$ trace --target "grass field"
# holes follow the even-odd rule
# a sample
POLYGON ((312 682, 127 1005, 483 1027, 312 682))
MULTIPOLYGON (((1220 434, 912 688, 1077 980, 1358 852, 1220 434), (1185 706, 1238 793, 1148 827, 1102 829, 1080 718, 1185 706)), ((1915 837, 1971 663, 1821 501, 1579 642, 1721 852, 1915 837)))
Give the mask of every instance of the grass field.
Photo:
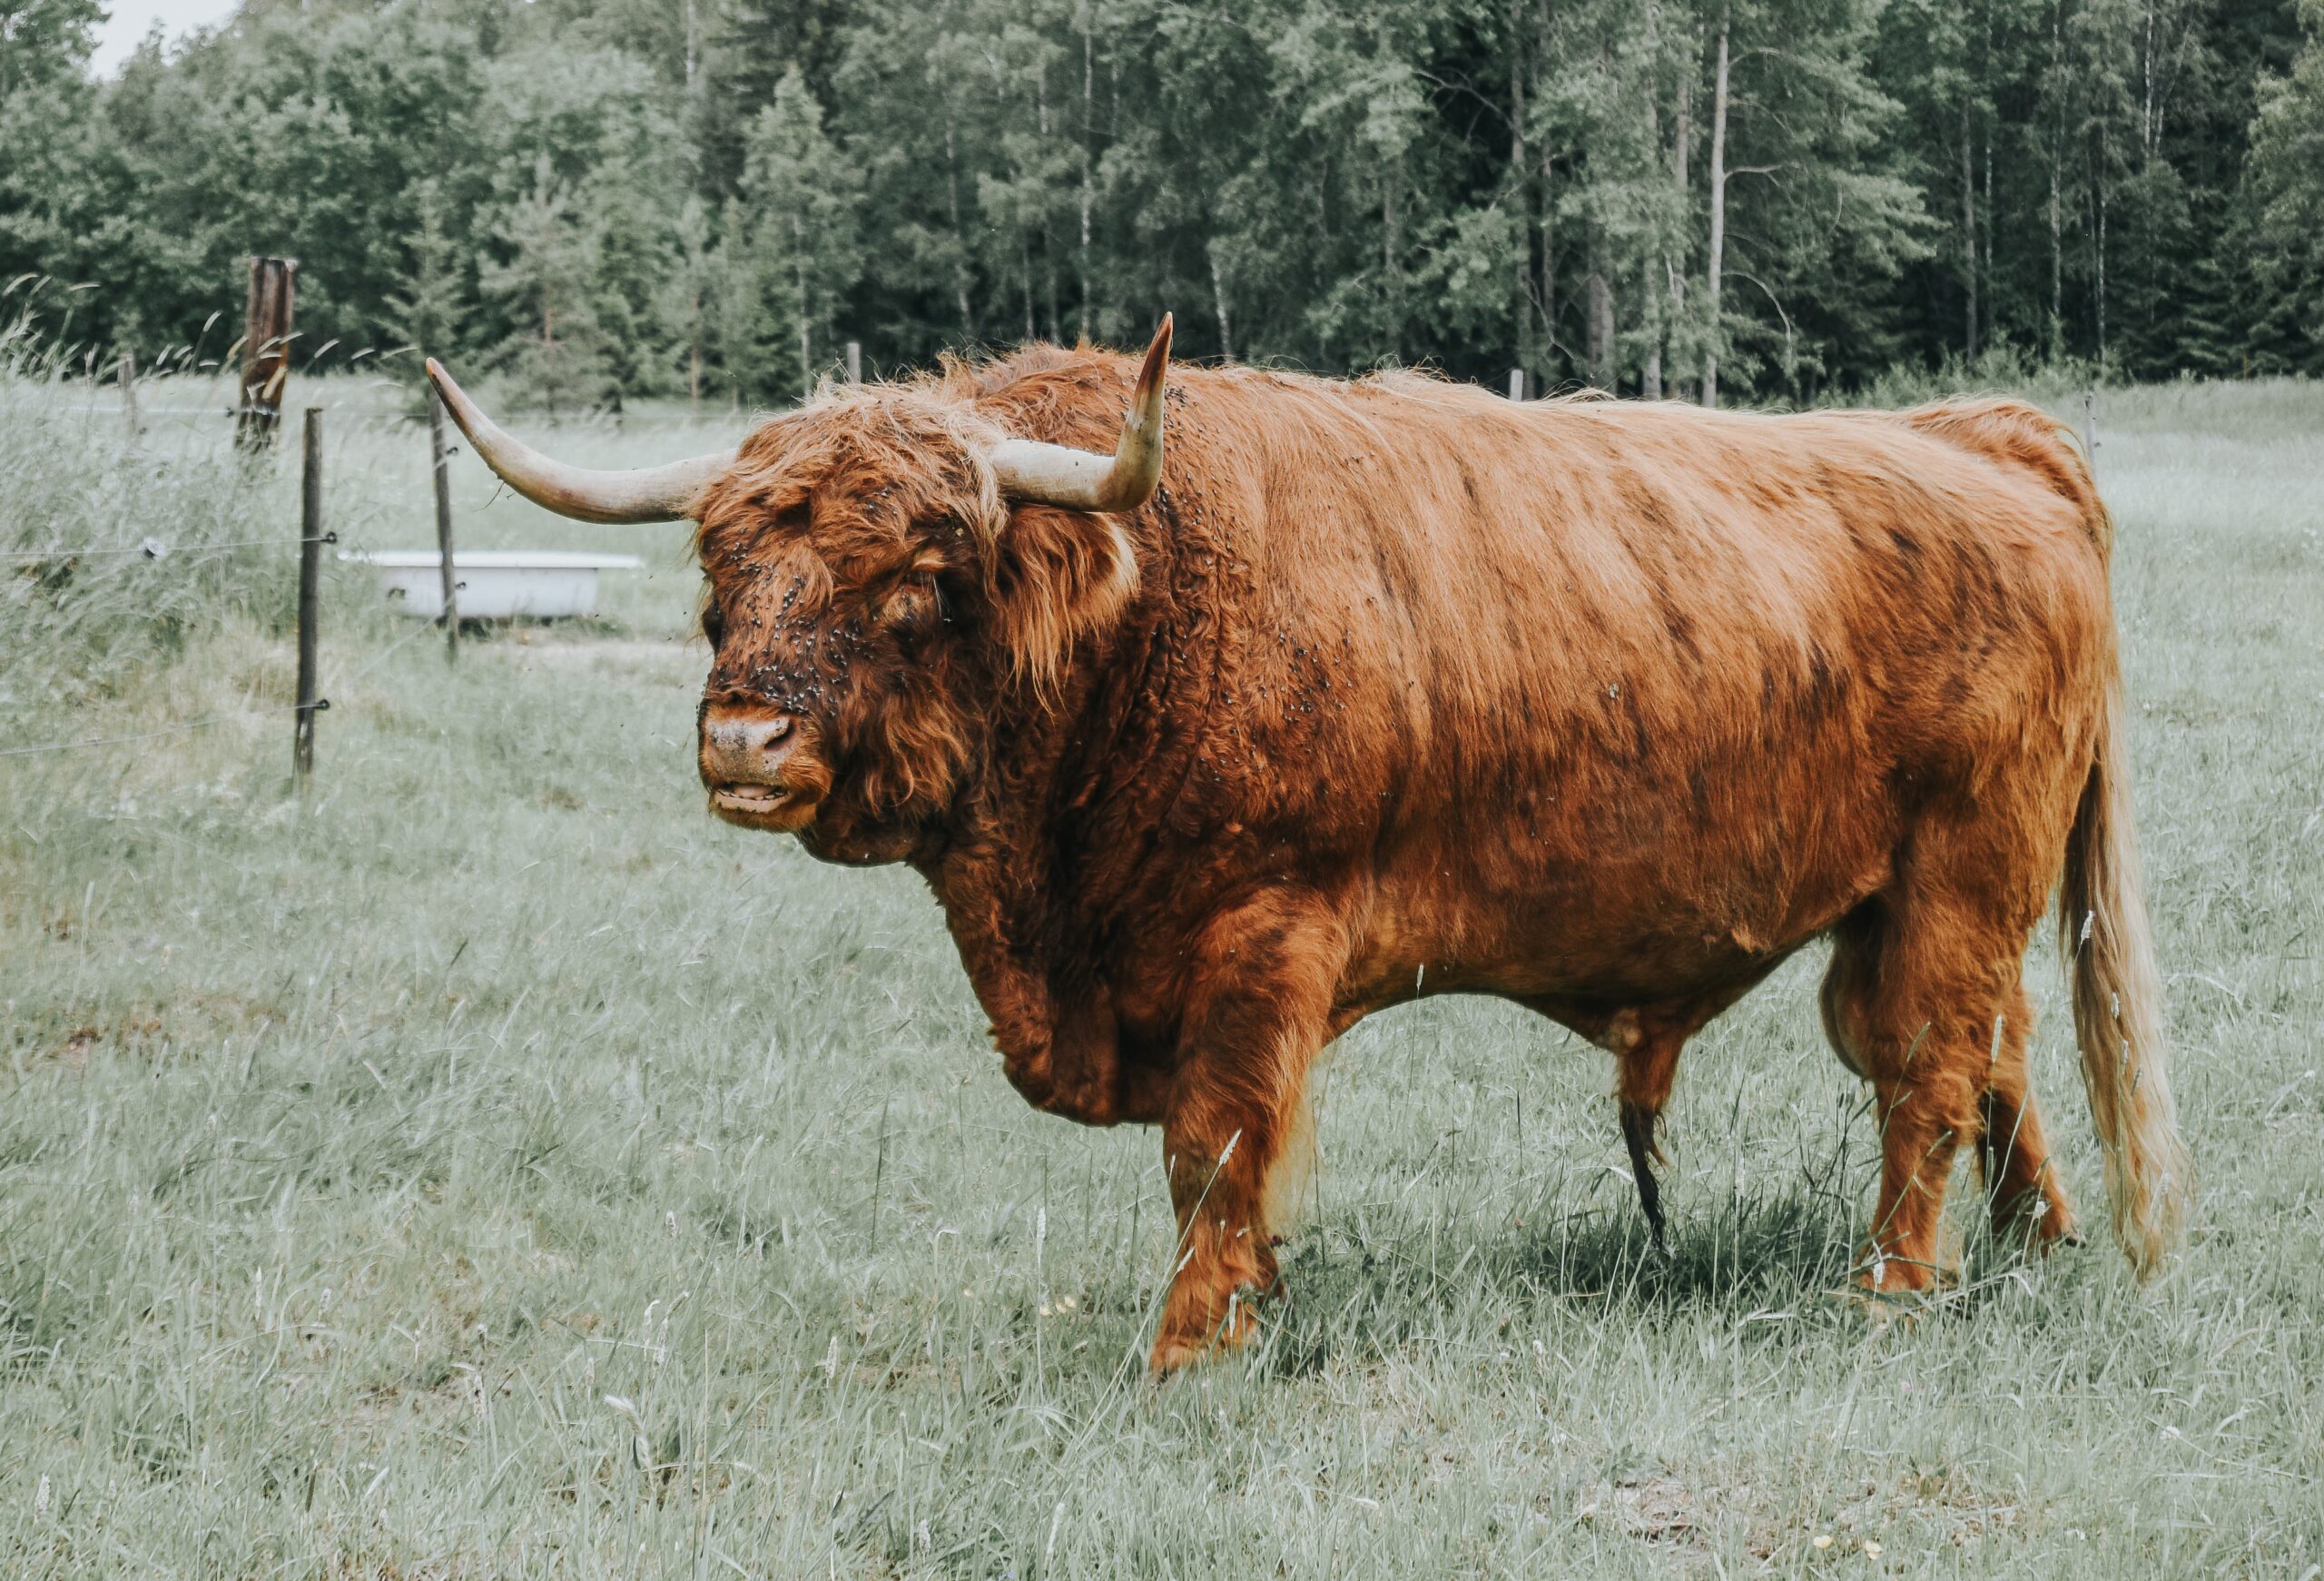
MULTIPOLYGON (((0 385, 0 545, 180 540, 171 557, 0 568, 0 750, 229 716, 204 729, 0 762, 0 1572, 11 1576, 973 1576, 1702 1575, 2317 1576, 2324 1527, 2324 388, 2286 384, 2122 391, 2103 400, 2099 475, 2115 509, 2142 813, 2200 1202, 2185 1258, 2144 1292, 2104 1241, 2027 1266, 1969 1233, 1964 1293, 1915 1322, 1881 1324, 1831 1299, 1866 1218, 1875 1141, 1864 1099, 1817 1030, 1811 951, 1697 1041, 1671 1113, 1673 1260, 1648 1251, 1598 1053, 1505 1005, 1441 1000, 1373 1020, 1343 1039, 1324 1087, 1313 1220, 1286 1251, 1295 1299, 1254 1353, 1158 1388, 1141 1370, 1167 1246, 1158 1143, 1036 1115, 1007 1088, 932 901, 907 872, 843 873, 705 816, 690 756, 701 647, 680 535, 555 524, 458 473, 467 541, 636 548, 652 557, 586 627, 504 631, 447 663, 342 569, 329 581, 319 776, 309 805, 290 797, 289 554, 238 539, 296 532, 292 479, 235 475, 215 419, 160 415, 139 449, 73 387, 0 385)), ((428 543, 424 444, 375 387, 330 387, 332 522, 350 543, 428 543)), ((2084 1213, 2101 1223, 2100 1176, 2053 962, 2038 950, 2036 1086, 2084 1213)), ((556 440, 597 465, 692 452, 733 430, 665 413, 556 440)))

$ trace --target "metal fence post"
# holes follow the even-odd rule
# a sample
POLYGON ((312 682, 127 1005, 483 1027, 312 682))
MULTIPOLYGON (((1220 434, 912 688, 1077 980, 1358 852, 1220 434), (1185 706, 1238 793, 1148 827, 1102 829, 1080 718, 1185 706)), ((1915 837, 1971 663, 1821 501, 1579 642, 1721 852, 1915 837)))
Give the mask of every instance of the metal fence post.
POLYGON ((438 546, 442 609, 441 623, 446 629, 448 663, 457 659, 458 627, 452 519, 442 397, 431 387, 428 393, 429 429, 434 503, 438 546))
POLYGON ((297 668, 294 747, 294 785, 302 791, 309 786, 313 767, 314 715, 329 705, 318 697, 318 632, 320 553, 323 540, 322 469, 322 409, 310 407, 304 413, 301 529, 297 637, 297 668))

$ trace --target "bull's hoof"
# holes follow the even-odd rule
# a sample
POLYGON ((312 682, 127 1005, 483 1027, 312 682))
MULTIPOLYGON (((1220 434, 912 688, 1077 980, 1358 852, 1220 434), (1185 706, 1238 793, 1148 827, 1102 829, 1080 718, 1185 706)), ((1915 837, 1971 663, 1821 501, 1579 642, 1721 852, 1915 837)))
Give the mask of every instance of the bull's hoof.
POLYGON ((1208 1342, 1189 1342, 1178 1339, 1163 1339, 1157 1341, 1149 1359, 1149 1373, 1157 1382, 1208 1359, 1212 1352, 1208 1342))
POLYGON ((1149 1358, 1149 1374, 1158 1380, 1190 1367, 1242 1349, 1259 1329, 1256 1307, 1262 1299, 1284 1299, 1279 1280, 1270 1294, 1245 1285, 1235 1291, 1226 1318, 1206 1333, 1193 1335, 1166 1331, 1157 1337, 1149 1358))
POLYGON ((2016 1200, 1996 1202, 1990 1216, 1994 1241, 2035 1255, 2043 1255, 2059 1247, 2079 1247, 2084 1243, 2077 1221, 2063 1201, 2048 1199, 2030 1191, 2016 1200))
POLYGON ((1939 1298, 1927 1291, 1875 1290, 1858 1282, 1827 1292, 1823 1304, 1847 1317, 1860 1321, 1876 1331, 1896 1324, 1909 1329, 1939 1298))

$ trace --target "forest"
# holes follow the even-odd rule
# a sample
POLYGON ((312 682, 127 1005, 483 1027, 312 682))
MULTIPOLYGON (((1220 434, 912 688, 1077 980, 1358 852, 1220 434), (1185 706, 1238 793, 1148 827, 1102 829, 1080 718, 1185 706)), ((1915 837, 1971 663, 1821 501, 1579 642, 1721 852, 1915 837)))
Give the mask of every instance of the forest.
POLYGON ((237 334, 247 254, 297 257, 303 366, 371 359, 409 373, 415 346, 495 373, 508 399, 556 414, 653 396, 750 404, 795 400, 857 343, 871 373, 1029 338, 1137 343, 1171 310, 1183 354, 1334 371, 1406 362, 1501 386, 1521 367, 1529 387, 1783 404, 1844 398, 1898 368, 1991 378, 2062 364, 2104 381, 2324 372, 2324 0, 247 0, 228 23, 165 47, 157 35, 109 81, 87 64, 102 0, 0 0, 0 311, 94 365, 125 349, 153 366, 219 357, 237 334))

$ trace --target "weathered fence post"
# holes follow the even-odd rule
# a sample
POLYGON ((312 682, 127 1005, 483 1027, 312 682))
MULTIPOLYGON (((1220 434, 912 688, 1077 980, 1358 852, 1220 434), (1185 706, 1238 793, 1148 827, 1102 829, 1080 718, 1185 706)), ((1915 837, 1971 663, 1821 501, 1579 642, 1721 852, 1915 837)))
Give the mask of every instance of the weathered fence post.
POLYGON ((2084 397, 2084 421, 2083 430, 2083 439, 2086 464, 2094 474, 2098 440, 2095 414, 2095 386, 2086 388, 2084 397))
POLYGON ((120 355, 117 378, 123 401, 127 429, 133 440, 142 433, 142 427, 135 390, 135 361, 133 352, 124 350, 120 355))
POLYGON ((248 450, 271 446, 279 425, 294 320, 294 298, 298 262, 294 260, 253 256, 250 261, 246 331, 242 345, 237 441, 248 450))
POLYGON ((439 568, 442 606, 441 623, 446 628, 448 662, 457 660, 458 627, 451 507, 442 400, 431 385, 428 394, 429 431, 435 515, 439 552, 439 568))
POLYGON ((322 410, 312 407, 306 410, 303 440, 302 504, 297 637, 297 667, 294 748, 294 785, 304 791, 313 772, 314 715, 329 705, 318 697, 318 632, 320 555, 324 538, 322 492, 322 410))
POLYGON ((1509 398, 1513 401, 1522 401, 1525 398, 1526 373, 1522 367, 1512 369, 1509 380, 1509 398))
POLYGON ((861 343, 852 340, 845 342, 845 370, 847 381, 851 384, 860 383, 862 380, 861 343))

